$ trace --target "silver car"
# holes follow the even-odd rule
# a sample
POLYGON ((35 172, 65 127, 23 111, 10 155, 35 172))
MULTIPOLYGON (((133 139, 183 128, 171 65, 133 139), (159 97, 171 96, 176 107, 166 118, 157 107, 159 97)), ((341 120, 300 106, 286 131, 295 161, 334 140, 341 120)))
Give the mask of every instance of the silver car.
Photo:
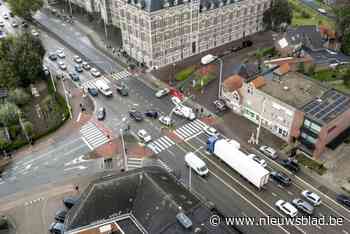
POLYGON ((261 152, 265 155, 273 159, 277 159, 278 157, 276 150, 275 150, 272 148, 268 146, 264 145, 260 147, 259 150, 261 152))
POLYGON ((311 204, 301 199, 297 198, 293 200, 292 203, 296 207, 300 210, 310 215, 312 215, 313 214, 314 208, 311 204))

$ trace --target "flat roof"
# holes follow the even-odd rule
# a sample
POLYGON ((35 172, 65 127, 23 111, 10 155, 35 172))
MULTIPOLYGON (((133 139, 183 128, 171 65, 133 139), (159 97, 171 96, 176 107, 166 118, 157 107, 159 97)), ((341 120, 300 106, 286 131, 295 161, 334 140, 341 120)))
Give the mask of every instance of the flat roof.
POLYGON ((313 100, 306 104, 302 109, 305 113, 306 117, 311 119, 317 122, 321 125, 327 124, 328 123, 336 118, 344 112, 350 108, 350 97, 343 93, 334 89, 331 89, 326 92, 319 98, 313 100))
POLYGON ((316 98, 321 97, 327 89, 323 87, 317 83, 307 78, 303 75, 295 72, 289 72, 278 79, 277 75, 269 74, 264 76, 266 84, 258 89, 300 110, 305 105, 316 98))

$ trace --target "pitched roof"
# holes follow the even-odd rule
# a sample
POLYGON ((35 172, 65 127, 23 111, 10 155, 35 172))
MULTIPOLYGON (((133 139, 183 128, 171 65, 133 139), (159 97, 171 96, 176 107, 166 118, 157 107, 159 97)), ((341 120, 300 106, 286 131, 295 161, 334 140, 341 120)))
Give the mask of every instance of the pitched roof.
POLYGON ((254 87, 257 89, 265 85, 266 83, 265 78, 262 76, 258 76, 257 78, 250 82, 254 85, 254 87))
POLYGON ((227 91, 232 92, 239 89, 243 86, 243 80, 241 76, 237 75, 235 75, 228 77, 223 83, 224 87, 227 91))

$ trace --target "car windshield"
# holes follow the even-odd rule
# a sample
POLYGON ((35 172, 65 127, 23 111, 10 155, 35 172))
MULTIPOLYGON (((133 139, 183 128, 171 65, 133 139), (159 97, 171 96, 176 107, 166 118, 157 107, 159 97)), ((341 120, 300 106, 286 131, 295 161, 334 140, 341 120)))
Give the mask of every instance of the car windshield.
POLYGON ((207 168, 206 166, 203 166, 199 168, 199 171, 204 172, 208 169, 207 168))

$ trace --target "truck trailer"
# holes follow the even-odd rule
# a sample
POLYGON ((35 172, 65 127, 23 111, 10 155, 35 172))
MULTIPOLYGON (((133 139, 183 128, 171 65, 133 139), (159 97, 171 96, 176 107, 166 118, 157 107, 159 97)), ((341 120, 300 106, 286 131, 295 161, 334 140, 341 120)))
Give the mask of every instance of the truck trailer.
POLYGON ((209 137, 207 143, 207 148, 208 152, 212 153, 222 161, 228 166, 234 170, 259 189, 261 189, 268 181, 270 172, 263 167, 252 159, 248 157, 245 153, 241 151, 239 143, 233 140, 225 139, 219 139, 215 137, 209 137))

